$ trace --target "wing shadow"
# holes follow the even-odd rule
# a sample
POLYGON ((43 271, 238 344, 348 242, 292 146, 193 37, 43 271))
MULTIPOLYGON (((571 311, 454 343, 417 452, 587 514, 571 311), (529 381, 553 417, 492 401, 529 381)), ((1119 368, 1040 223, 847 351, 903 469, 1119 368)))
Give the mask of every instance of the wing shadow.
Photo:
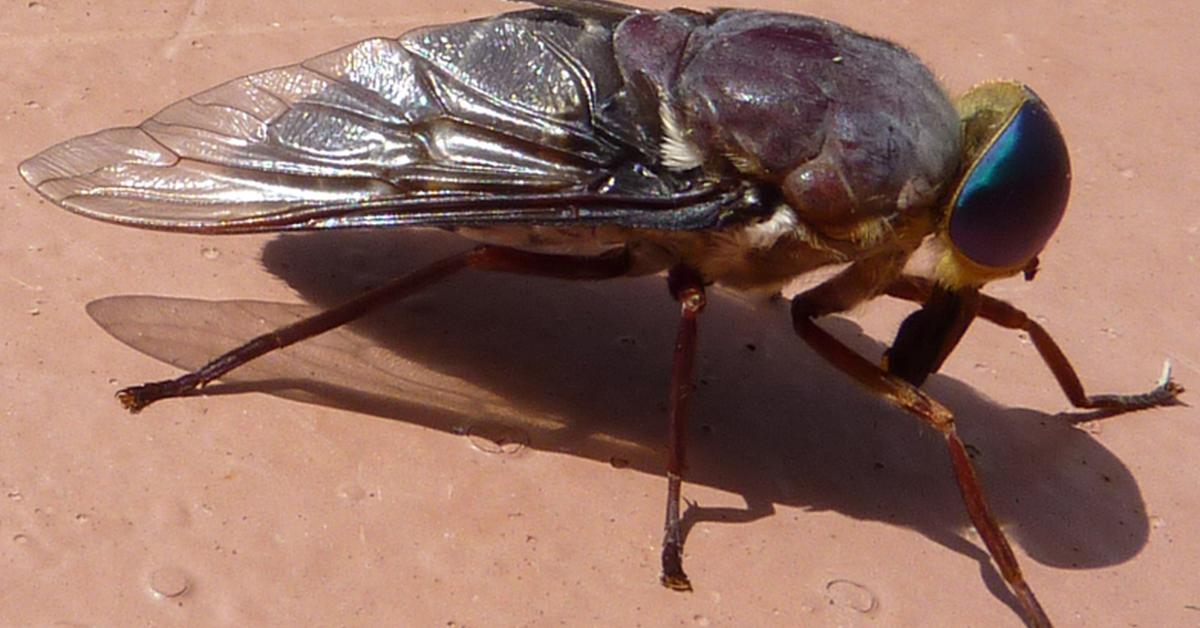
MULTIPOLYGON (((603 462, 622 461, 641 471, 661 475, 666 391, 677 312, 660 277, 587 283, 470 272, 352 324, 255 361, 204 392, 211 394, 257 391, 457 433, 479 431, 603 462)), ((751 519, 771 514, 776 503, 907 526, 948 547, 990 564, 981 547, 963 536, 967 523, 941 440, 909 417, 864 394, 811 352, 792 333, 786 306, 755 306, 717 291, 702 319, 698 387, 692 406, 688 480, 744 495, 747 510, 690 509, 688 521, 751 519)), ((1115 564, 1133 557, 1148 540, 1149 524, 1141 493, 1129 470, 1108 450, 1062 417, 994 404, 954 378, 934 376, 927 388, 957 413, 961 434, 971 447, 990 498, 1012 537, 1037 561, 1061 568, 1088 568, 1115 564)), ((418 266, 471 245, 442 232, 337 232, 283 236, 269 243, 262 256, 266 268, 291 284, 310 305, 119 296, 92 302, 88 312, 115 338, 148 355, 189 370, 253 336, 329 306, 418 266)), ((824 325, 864 354, 876 356, 884 349, 850 320, 834 318, 824 325)), ((1003 584, 984 568, 989 586, 1006 600, 1003 584)))

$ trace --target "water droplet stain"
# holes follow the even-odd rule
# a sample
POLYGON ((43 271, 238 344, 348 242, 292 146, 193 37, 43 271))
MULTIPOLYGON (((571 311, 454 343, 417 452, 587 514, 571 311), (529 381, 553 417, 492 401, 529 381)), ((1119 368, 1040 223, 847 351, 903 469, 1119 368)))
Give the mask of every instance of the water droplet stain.
POLYGON ((17 534, 12 537, 13 542, 20 544, 25 544, 29 541, 29 537, 25 534, 17 534))
POLYGON ((220 250, 218 248, 211 246, 205 246, 201 248, 201 253, 202 257, 208 260, 215 260, 219 258, 221 254, 220 250))
POLYGON ((367 495, 366 490, 355 482, 347 482, 339 486, 337 490, 338 497, 351 501, 362 501, 367 495))
POLYGON ((7 494, 8 498, 14 501, 22 501, 23 497, 22 493, 18 490, 10 490, 7 494))
POLYGON ((878 606, 878 601, 874 593, 865 586, 853 581, 844 579, 830 580, 826 585, 826 592, 831 604, 837 606, 850 609, 863 614, 872 613, 878 606))
POLYGON ((484 453, 504 455, 516 455, 525 449, 529 444, 530 440, 528 434, 520 429, 496 423, 477 423, 468 428, 466 435, 472 446, 484 453))
POLYGON ((190 587, 190 583, 186 575, 182 570, 172 567, 164 567, 152 572, 149 577, 149 583, 152 590, 161 597, 168 598, 176 598, 187 592, 190 587))
POLYGON ((693 615, 693 623, 698 626, 709 626, 711 622, 705 615, 699 614, 693 615))

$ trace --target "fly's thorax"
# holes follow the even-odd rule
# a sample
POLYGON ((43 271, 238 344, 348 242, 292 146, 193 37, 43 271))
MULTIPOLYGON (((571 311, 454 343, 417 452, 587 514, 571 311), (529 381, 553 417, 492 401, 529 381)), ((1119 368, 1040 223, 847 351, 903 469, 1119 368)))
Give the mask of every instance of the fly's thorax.
POLYGON ((659 99, 660 156, 662 165, 674 170, 702 169, 709 179, 750 179, 777 189, 802 222, 830 235, 846 237, 871 228, 875 220, 901 212, 932 211, 959 168, 960 122, 953 105, 929 70, 906 49, 815 17, 731 9, 704 23, 689 15, 653 14, 630 17, 615 30, 614 49, 625 77, 651 84, 659 99), (645 52, 652 36, 666 43, 655 56, 645 52))

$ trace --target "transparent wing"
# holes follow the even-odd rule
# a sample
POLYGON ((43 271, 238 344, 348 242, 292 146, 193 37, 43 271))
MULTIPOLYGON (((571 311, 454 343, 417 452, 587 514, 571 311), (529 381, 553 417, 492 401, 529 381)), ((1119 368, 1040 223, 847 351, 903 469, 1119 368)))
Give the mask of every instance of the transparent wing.
POLYGON ((604 26, 556 12, 540 10, 409 32, 398 39, 370 39, 294 65, 240 78, 173 104, 137 127, 110 129, 59 144, 21 163, 20 174, 49 200, 72 211, 111 222, 175 231, 228 232, 417 224, 464 224, 502 222, 606 221, 684 228, 706 222, 728 198, 654 167, 653 135, 657 121, 617 120, 602 111, 631 111, 611 51, 611 38, 604 26))

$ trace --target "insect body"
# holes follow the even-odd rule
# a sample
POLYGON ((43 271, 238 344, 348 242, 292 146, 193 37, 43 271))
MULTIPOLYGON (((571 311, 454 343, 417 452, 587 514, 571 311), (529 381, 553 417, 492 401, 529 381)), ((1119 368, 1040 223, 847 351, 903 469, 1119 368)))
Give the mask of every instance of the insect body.
POLYGON ((848 264, 839 274, 793 299, 795 329, 810 346, 869 390, 918 417, 944 436, 969 515, 1032 624, 1049 624, 986 502, 949 412, 917 387, 940 366, 976 316, 1028 332, 1075 406, 1127 410, 1171 403, 1182 389, 1168 379, 1144 395, 1087 397, 1067 360, 1044 331, 1023 313, 978 291, 986 282, 1024 271, 1029 279, 1066 206, 1071 174, 1065 143, 1046 106, 1027 86, 1011 82, 984 83, 952 102, 925 66, 904 48, 815 17, 741 10, 652 12, 599 0, 545 0, 537 9, 364 41, 295 65, 243 77, 176 103, 135 128, 111 129, 56 145, 21 164, 21 176, 55 204, 91 217, 144 228, 205 233, 425 226, 454 230, 483 243, 479 248, 435 263, 322 314, 260 337, 183 377, 122 390, 118 396, 134 412, 159 399, 187 394, 250 359, 352 320, 380 303, 402 298, 465 268, 576 279, 599 279, 667 272, 669 289, 682 308, 670 394, 667 510, 662 582, 673 589, 691 588, 682 567, 679 511, 687 396, 706 285, 772 292, 794 277, 824 266, 848 264), (881 367, 862 359, 813 322, 884 293, 923 304, 904 322, 881 367), (908 257, 929 240, 941 251, 933 278, 903 276, 908 257))

